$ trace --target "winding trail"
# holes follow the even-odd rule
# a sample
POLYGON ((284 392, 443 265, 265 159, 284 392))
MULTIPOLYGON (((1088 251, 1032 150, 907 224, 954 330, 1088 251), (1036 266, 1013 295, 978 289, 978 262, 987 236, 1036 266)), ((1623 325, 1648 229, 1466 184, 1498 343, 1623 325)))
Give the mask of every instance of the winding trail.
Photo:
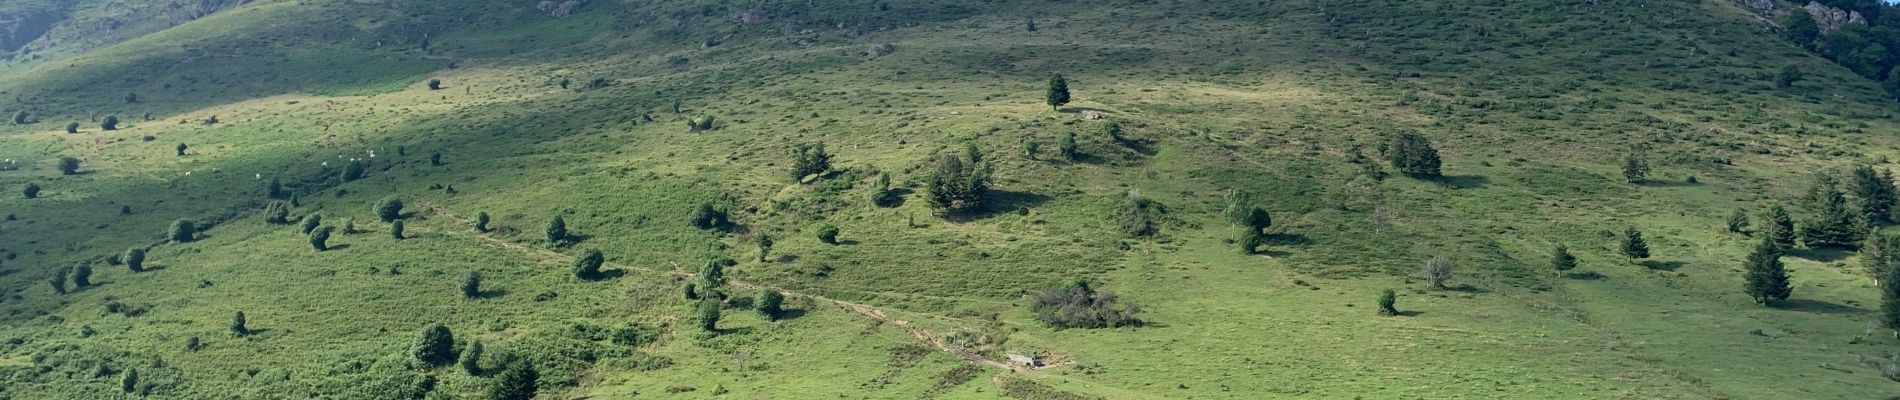
MULTIPOLYGON (((820 295, 799 292, 727 278, 728 285, 748 289, 768 289, 777 290, 788 295, 801 296, 833 304, 851 312, 885 324, 898 327, 937 350, 976 364, 1025 374, 1034 369, 1053 367, 1062 364, 1051 364, 1033 368, 1003 362, 969 351, 949 346, 940 335, 905 320, 892 317, 890 313, 870 305, 825 297, 820 295)), ((571 260, 572 256, 550 250, 514 243, 487 235, 459 233, 463 235, 470 236, 494 246, 524 254, 542 260, 571 260)), ((669 262, 673 270, 665 271, 608 262, 606 266, 691 278, 698 275, 682 269, 678 262, 669 262)), ((419 202, 419 205, 448 220, 463 224, 472 223, 472 219, 456 214, 437 204, 430 202, 419 202)), ((445 229, 450 232, 460 232, 463 230, 445 229)))

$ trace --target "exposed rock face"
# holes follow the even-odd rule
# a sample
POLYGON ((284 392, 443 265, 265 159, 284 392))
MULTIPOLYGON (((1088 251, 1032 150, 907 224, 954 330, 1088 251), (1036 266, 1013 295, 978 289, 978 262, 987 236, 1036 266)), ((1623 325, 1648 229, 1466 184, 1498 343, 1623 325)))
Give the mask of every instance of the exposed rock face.
POLYGON ((732 15, 733 21, 741 25, 750 25, 765 22, 769 20, 760 9, 749 9, 736 12, 732 15))
POLYGON ((1849 24, 1865 25, 1866 21, 1862 15, 1857 12, 1843 10, 1831 7, 1815 2, 1811 2, 1802 8, 1809 12, 1819 28, 1820 33, 1824 35, 1849 24))
POLYGON ((536 8, 541 11, 546 12, 553 17, 565 17, 579 11, 583 4, 580 0, 571 0, 563 2, 558 2, 551 0, 544 0, 536 3, 536 8))
POLYGON ((1779 18, 1787 15, 1788 11, 1781 9, 1771 0, 1735 0, 1735 2, 1743 6, 1760 14, 1773 18, 1779 18))
POLYGON ((891 53, 895 51, 895 47, 894 44, 888 43, 868 47, 863 53, 868 58, 877 58, 891 53))

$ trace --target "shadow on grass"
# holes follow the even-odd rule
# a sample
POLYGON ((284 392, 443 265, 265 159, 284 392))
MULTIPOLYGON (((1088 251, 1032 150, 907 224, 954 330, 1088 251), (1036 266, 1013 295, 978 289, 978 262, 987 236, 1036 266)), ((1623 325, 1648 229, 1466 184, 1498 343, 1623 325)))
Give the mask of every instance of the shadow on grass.
POLYGON ((1485 187, 1489 185, 1489 178, 1483 176, 1471 175, 1464 175, 1460 176, 1446 175, 1438 178, 1437 182, 1446 187, 1454 189, 1473 189, 1485 187))
POLYGON ((1869 312, 1869 310, 1858 307, 1844 305, 1826 301, 1809 299, 1790 299, 1781 302, 1778 307, 1786 310, 1826 314, 1860 314, 1869 312))
POLYGON ((1641 265, 1651 270, 1662 271, 1675 271, 1686 265, 1684 262, 1678 261, 1663 261, 1646 260, 1637 262, 1638 265, 1641 265))
POLYGON ((1606 279, 1608 277, 1596 272, 1590 272, 1581 272, 1565 274, 1566 278, 1578 280, 1586 280, 1593 281, 1606 279))
POLYGON ((1425 313, 1421 311, 1407 310, 1402 310, 1397 312, 1394 316, 1407 317, 1416 317, 1425 313))
POLYGON ((623 269, 616 268, 602 270, 592 276, 583 278, 584 281, 601 281, 614 280, 625 276, 628 273, 623 269))
POLYGON ((809 311, 802 309, 782 309, 779 313, 774 321, 785 321, 800 318, 806 315, 809 311))
POLYGON ((1447 286, 1444 291, 1478 294, 1491 292, 1491 289, 1474 286, 1469 284, 1460 284, 1453 286, 1447 286))
POLYGON ((493 289, 489 290, 483 290, 477 293, 474 298, 479 299, 488 299, 499 298, 507 295, 509 291, 505 289, 493 289))
POLYGON ((1789 255, 1800 258, 1824 263, 1838 261, 1845 259, 1852 254, 1849 250, 1837 248, 1809 248, 1807 249, 1795 249, 1790 251, 1789 255))
POLYGON ((857 245, 861 243, 857 240, 847 239, 841 239, 843 240, 838 240, 836 245, 847 246, 857 245))
POLYGON ((347 249, 352 246, 349 244, 346 243, 342 244, 329 245, 322 251, 326 252, 335 251, 339 251, 347 249))
POLYGON ((987 199, 989 203, 984 209, 948 215, 945 219, 955 222, 971 222, 1022 210, 1040 205, 1052 199, 1050 196, 1029 192, 995 190, 990 192, 987 199))
POLYGON ((1269 233, 1266 238, 1265 243, 1270 246, 1306 246, 1312 243, 1311 239, 1301 234, 1289 233, 1269 233))
POLYGON ((1656 180, 1646 180, 1635 185, 1645 187, 1693 187, 1702 186, 1702 184, 1698 182, 1689 182, 1685 180, 1662 181, 1656 180))

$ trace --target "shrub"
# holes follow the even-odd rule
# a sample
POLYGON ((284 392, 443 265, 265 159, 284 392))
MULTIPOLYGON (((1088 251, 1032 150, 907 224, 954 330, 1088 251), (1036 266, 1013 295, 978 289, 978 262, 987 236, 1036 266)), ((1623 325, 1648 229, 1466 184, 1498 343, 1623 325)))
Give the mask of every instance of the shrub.
POLYGON ((477 232, 483 233, 488 232, 489 228, 488 225, 490 221, 489 215, 485 212, 479 212, 475 218, 474 227, 477 232))
POLYGON ((1747 212, 1743 209, 1738 208, 1729 216, 1726 222, 1727 231, 1731 233, 1746 233, 1750 225, 1750 220, 1747 212))
POLYGON ((1439 154, 1428 139, 1416 133, 1407 132, 1396 135, 1392 138, 1387 150, 1386 157, 1393 167, 1409 175, 1420 178, 1436 178, 1441 175, 1439 154))
POLYGON ((15 113, 12 120, 14 125, 23 125, 29 122, 30 115, 27 111, 21 110, 15 113))
POLYGON ((78 133, 80 128, 81 124, 77 122, 69 122, 66 126, 66 132, 70 134, 78 133))
POLYGON ((477 340, 470 341, 469 347, 462 352, 458 360, 458 365, 462 368, 465 373, 472 376, 479 375, 481 370, 480 365, 480 358, 485 349, 482 342, 477 340))
POLYGON ((479 297, 481 291, 480 286, 482 278, 479 271, 466 271, 460 275, 457 286, 462 295, 467 298, 474 298, 479 297))
POLYGON ((92 273, 92 268, 89 263, 81 262, 73 269, 72 278, 74 285, 79 288, 83 288, 91 286, 90 277, 92 273))
POLYGON ((717 332, 716 325, 721 316, 720 305, 718 299, 708 296, 703 296, 695 310, 694 316, 694 320, 699 328, 703 331, 710 332, 717 332))
POLYGON ((868 186, 867 191, 867 198, 871 204, 878 206, 883 206, 889 203, 892 194, 890 186, 890 174, 881 171, 871 182, 868 186))
POLYGON ((61 173, 63 175, 73 175, 77 174, 80 166, 80 160, 73 157, 59 157, 57 164, 57 168, 61 173))
POLYGON ((1118 212, 1123 232, 1131 237, 1147 237, 1152 236, 1158 232, 1158 227, 1155 214, 1159 212, 1160 205, 1142 197, 1136 192, 1130 191, 1119 207, 1118 212))
POLYGON ((331 235, 331 227, 322 227, 320 228, 315 228, 308 234, 309 243, 315 250, 320 252, 328 250, 327 241, 331 235))
POLYGON ((313 213, 304 217, 299 228, 301 233, 309 234, 321 224, 322 217, 321 213, 313 213))
POLYGON ((1381 294, 1378 300, 1379 310, 1379 314, 1390 316, 1399 314, 1395 307, 1396 297, 1395 291, 1391 289, 1384 289, 1381 294))
POLYGON ((129 270, 133 272, 142 272, 144 269, 144 263, 146 259, 146 250, 134 247, 129 249, 121 256, 121 260, 127 265, 129 270))
MULTIPOLYGON (((289 211, 290 207, 287 203, 279 201, 272 201, 267 204, 263 213, 264 221, 268 224, 279 225, 288 223, 289 211)), ((308 229, 302 230, 307 233, 308 229)))
POLYGON ((722 211, 717 209, 709 202, 703 202, 689 214, 689 223, 693 226, 702 229, 713 229, 721 227, 728 223, 726 214, 722 211))
POLYGON ((429 90, 439 90, 441 86, 441 81, 438 79, 431 79, 427 82, 427 86, 429 90))
POLYGON ((237 311, 234 316, 230 328, 233 333, 239 336, 249 335, 250 331, 248 329, 246 315, 241 311, 237 311))
POLYGON ((266 185, 266 190, 267 198, 275 199, 284 197, 284 193, 282 184, 279 178, 274 176, 270 178, 266 185))
POLYGON ((399 219, 391 222, 390 231, 392 238, 396 240, 401 240, 405 239, 405 220, 399 219))
POLYGON ((700 297, 698 291, 697 284, 694 282, 687 282, 682 285, 682 294, 685 299, 690 300, 696 300, 700 297))
POLYGON ((439 151, 435 152, 431 152, 429 156, 429 161, 432 166, 438 166, 442 165, 441 159, 442 155, 439 151))
POLYGON ((761 316, 769 320, 777 320, 781 313, 784 300, 783 294, 773 289, 765 288, 760 291, 755 301, 755 307, 761 316))
POLYGON ((375 205, 374 212, 383 222, 392 222, 401 218, 402 211, 404 204, 396 195, 391 195, 383 198, 375 205))
POLYGON ((367 167, 364 161, 352 160, 345 164, 344 169, 340 176, 341 181, 346 183, 361 179, 365 176, 367 167))
POLYGON ((709 260, 702 268, 699 274, 700 283, 697 287, 700 297, 713 298, 720 297, 718 290, 724 286, 725 280, 723 273, 724 264, 717 260, 709 260))
POLYGON ((439 323, 431 323, 423 328, 411 348, 411 356, 422 365, 431 367, 445 365, 455 361, 456 355, 453 349, 454 341, 453 335, 449 328, 439 323))
POLYGON ((117 129, 119 125, 119 118, 115 115, 108 115, 102 120, 101 125, 102 129, 108 131, 113 131, 117 129))
POLYGON ((1433 257, 1426 262, 1422 269, 1421 274, 1430 288, 1442 290, 1447 288, 1446 283, 1452 278, 1455 266, 1451 260, 1444 255, 1440 254, 1433 257))
POLYGON ((834 245, 838 243, 837 238, 840 232, 838 228, 832 225, 826 224, 817 228, 816 232, 816 236, 819 241, 826 244, 830 244, 834 245))
POLYGON ((769 236, 763 233, 759 233, 755 239, 758 250, 758 261, 762 263, 767 262, 769 254, 774 243, 773 239, 769 236))
POLYGON ((120 382, 120 387, 122 392, 131 393, 137 389, 137 385, 139 381, 139 377, 136 368, 128 368, 122 375, 120 382))
POLYGON ((25 185, 22 191, 24 198, 29 199, 37 198, 41 191, 41 187, 35 183, 30 182, 25 185))
POLYGON ((194 221, 187 219, 180 219, 174 221, 168 229, 166 237, 173 242, 180 243, 186 243, 192 241, 195 236, 196 230, 194 221))
POLYGON ((342 225, 341 232, 346 235, 349 235, 359 233, 359 232, 354 223, 354 217, 347 217, 342 225))
POLYGON ((1079 149, 1075 134, 1071 132, 1063 134, 1058 143, 1058 149, 1062 157, 1066 160, 1077 160, 1080 156, 1079 149))
POLYGON ((601 266, 604 264, 604 255, 599 249, 588 249, 580 256, 575 258, 572 264, 572 269, 575 277, 584 280, 588 280, 593 279, 599 276, 601 266))
POLYGON ((546 229, 546 238, 550 245, 559 246, 571 240, 563 217, 557 215, 551 220, 546 229))
POLYGON ((186 153, 189 148, 187 144, 183 143, 179 143, 175 148, 175 155, 181 157, 186 156, 186 153))
POLYGON ((67 289, 66 284, 68 276, 71 271, 69 267, 60 267, 55 270, 53 275, 48 279, 48 283, 56 294, 62 295, 67 293, 67 289))
POLYGON ((1081 278, 1066 284, 1045 290, 1034 299, 1031 308, 1038 318, 1051 327, 1057 329, 1080 328, 1090 329, 1140 325, 1141 321, 1136 318, 1140 308, 1131 303, 1120 302, 1112 292, 1095 290, 1089 281, 1081 278))

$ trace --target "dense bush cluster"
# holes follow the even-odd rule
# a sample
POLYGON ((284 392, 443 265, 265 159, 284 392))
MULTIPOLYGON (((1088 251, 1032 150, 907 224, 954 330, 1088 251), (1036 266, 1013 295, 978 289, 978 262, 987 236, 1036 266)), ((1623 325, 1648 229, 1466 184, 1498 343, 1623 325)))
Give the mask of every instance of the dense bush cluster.
POLYGON ((1089 280, 1079 279, 1066 284, 1045 290, 1034 298, 1031 309, 1041 321, 1056 329, 1079 328, 1103 328, 1140 325, 1141 321, 1136 317, 1140 309, 1135 304, 1119 301, 1112 292, 1095 290, 1089 280))
POLYGON ((926 182, 926 192, 931 208, 940 214, 951 214, 979 210, 984 206, 983 201, 988 191, 988 182, 992 172, 989 162, 982 160, 982 155, 973 145, 967 148, 965 157, 945 155, 940 158, 935 169, 926 182))

